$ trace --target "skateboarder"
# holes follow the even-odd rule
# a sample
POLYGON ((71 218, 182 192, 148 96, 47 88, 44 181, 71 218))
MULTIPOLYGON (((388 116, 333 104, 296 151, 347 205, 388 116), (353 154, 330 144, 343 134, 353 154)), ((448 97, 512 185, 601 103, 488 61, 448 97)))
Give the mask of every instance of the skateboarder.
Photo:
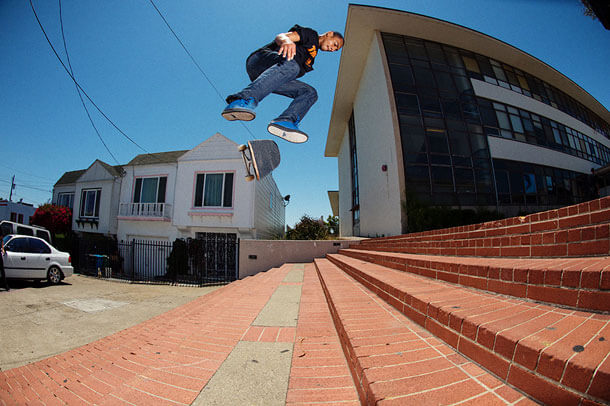
POLYGON ((250 54, 246 62, 246 70, 252 82, 245 88, 239 92, 228 96, 226 100, 228 104, 222 113, 223 117, 230 121, 237 120, 249 121, 255 118, 254 108, 270 93, 280 94, 294 99, 285 111, 281 113, 278 117, 270 122, 267 129, 272 134, 293 142, 299 143, 307 141, 308 137, 303 131, 299 130, 298 125, 310 108, 317 101, 317 92, 313 87, 296 79, 313 70, 314 61, 318 51, 325 51, 332 52, 340 50, 344 44, 343 36, 335 31, 329 31, 321 35, 312 29, 295 25, 286 33, 281 33, 276 36, 274 41, 250 54))

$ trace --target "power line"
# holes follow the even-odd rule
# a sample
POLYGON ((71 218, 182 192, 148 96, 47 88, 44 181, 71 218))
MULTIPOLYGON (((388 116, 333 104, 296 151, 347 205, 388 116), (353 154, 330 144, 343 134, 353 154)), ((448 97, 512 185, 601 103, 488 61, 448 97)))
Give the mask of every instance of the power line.
POLYGON ((49 178, 42 177, 38 175, 34 175, 20 170, 15 169, 11 167, 1 164, 0 163, 0 167, 3 167, 12 171, 18 172, 28 176, 34 177, 47 180, 52 180, 49 178))
MULTIPOLYGON (((93 128, 98 137, 110 155, 114 160, 117 165, 119 165, 118 161, 107 145, 104 141, 92 118, 84 101, 78 86, 76 86, 77 93, 82 105, 93 128)), ((72 67, 70 58, 66 42, 62 13, 61 0, 58 0, 59 6, 59 15, 61 31, 64 49, 65 51, 66 57, 70 71, 72 77, 74 77, 74 72, 72 67)))
POLYGON ((56 57, 66 72, 70 77, 77 87, 108 122, 127 139, 136 146, 143 151, 150 154, 147 150, 138 144, 123 131, 101 110, 77 81, 74 77, 70 72, 57 52, 54 47, 47 34, 39 18, 33 5, 32 0, 29 0, 31 7, 39 26, 41 29, 48 43, 56 57))
MULTIPOLYGON (((225 100, 224 98, 218 89, 211 80, 200 65, 195 59, 191 53, 170 25, 167 20, 155 4, 153 0, 149 0, 152 6, 156 11, 164 22, 165 24, 179 43, 203 76, 214 90, 224 105, 225 100)), ((251 138, 256 139, 254 135, 246 125, 243 121, 239 121, 245 130, 250 134, 251 138)))
MULTIPOLYGON (((15 187, 21 187, 23 188, 35 190, 45 192, 51 192, 52 194, 52 190, 47 190, 34 187, 27 186, 20 184, 16 184, 15 182, 15 187)), ((12 182, 4 181, 5 180, 0 180, 0 182, 10 184, 12 184, 12 182)))

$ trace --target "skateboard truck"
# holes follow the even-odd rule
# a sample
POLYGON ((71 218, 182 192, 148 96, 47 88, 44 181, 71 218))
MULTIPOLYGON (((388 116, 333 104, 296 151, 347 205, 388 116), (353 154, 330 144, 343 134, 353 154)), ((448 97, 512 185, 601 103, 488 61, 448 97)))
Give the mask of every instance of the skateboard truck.
POLYGON ((249 182, 255 179, 255 177, 251 172, 252 166, 252 161, 251 157, 245 152, 249 149, 247 145, 242 144, 238 146, 238 150, 241 152, 244 163, 246 168, 246 172, 247 174, 245 178, 249 182))
POLYGON ((246 181, 260 180, 272 172, 280 163, 280 155, 278 146, 273 140, 254 140, 252 141, 248 141, 247 145, 242 144, 238 146, 238 150, 241 152, 247 174, 246 177, 246 181))

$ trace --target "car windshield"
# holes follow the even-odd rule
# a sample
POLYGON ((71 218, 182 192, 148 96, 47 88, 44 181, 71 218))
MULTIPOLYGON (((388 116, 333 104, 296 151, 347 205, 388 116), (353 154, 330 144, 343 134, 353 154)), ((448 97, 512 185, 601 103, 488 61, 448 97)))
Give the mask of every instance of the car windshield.
POLYGON ((11 235, 8 235, 4 236, 2 240, 3 244, 3 246, 7 244, 6 243, 10 240, 12 236, 11 235))

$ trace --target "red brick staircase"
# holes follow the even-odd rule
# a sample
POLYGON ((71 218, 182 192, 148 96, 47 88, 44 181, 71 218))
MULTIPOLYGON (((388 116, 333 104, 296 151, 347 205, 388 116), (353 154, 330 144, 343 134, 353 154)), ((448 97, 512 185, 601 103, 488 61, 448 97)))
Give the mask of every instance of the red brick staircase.
POLYGON ((363 403, 422 404, 422 399, 428 402, 455 403, 474 398, 480 404, 492 404, 494 391, 483 396, 475 395, 480 379, 469 373, 457 362, 446 362, 450 356, 463 356, 491 373, 504 385, 513 386, 537 401, 552 405, 590 405, 610 403, 610 204, 609 197, 577 205, 527 216, 468 226, 368 240, 314 262, 317 270, 353 377, 363 403), (413 348, 404 350, 405 336, 413 333, 393 324, 400 315, 424 328, 456 351, 441 361, 425 366, 416 359, 401 359, 413 348), (393 333, 377 334, 378 345, 362 344, 364 325, 393 333), (422 376, 432 377, 437 385, 431 390, 421 380, 422 376), (382 307, 388 305, 397 311, 394 316, 382 307), (420 373, 414 375, 404 371, 417 368, 420 373))

